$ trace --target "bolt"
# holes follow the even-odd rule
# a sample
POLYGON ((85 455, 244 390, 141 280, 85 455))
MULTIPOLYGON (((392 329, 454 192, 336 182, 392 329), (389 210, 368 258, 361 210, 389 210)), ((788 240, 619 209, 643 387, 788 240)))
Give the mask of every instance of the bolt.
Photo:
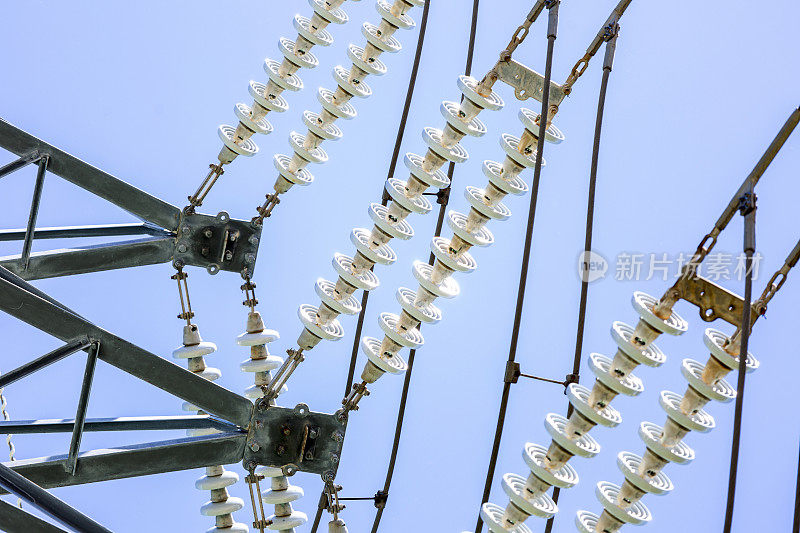
POLYGON ((254 263, 255 261, 255 254, 251 253, 247 253, 246 255, 245 253, 245 262, 250 263, 254 263))
POLYGON ((259 419, 255 421, 255 426, 256 428, 260 428, 263 427, 263 422, 259 419))
POLYGON ((282 431, 283 435, 287 436, 291 434, 291 429, 288 425, 284 425, 283 427, 282 425, 282 431))
POLYGON ((203 233, 203 234, 206 238, 210 238, 212 237, 213 233, 211 229, 205 229, 203 233))
POLYGON ((308 437, 312 439, 318 438, 319 432, 318 428, 311 428, 309 431, 309 433, 308 437))
POLYGON ((310 460, 314 458, 314 455, 312 451, 307 451, 305 455, 305 459, 306 459, 310 460))
POLYGON ((340 462, 339 461, 339 457, 338 454, 332 453, 331 452, 330 457, 331 462, 336 463, 340 462))
POLYGON ((190 232, 191 229, 189 225, 188 224, 184 224, 182 227, 182 232, 186 233, 190 232))
POLYGON ((339 431, 335 431, 331 436, 332 439, 336 442, 343 442, 344 437, 343 433, 339 431))
POLYGON ((177 247, 178 252, 183 253, 185 253, 187 250, 188 249, 186 245, 184 244, 179 244, 177 247))
POLYGON ((229 261, 232 259, 233 255, 233 253, 229 250, 225 252, 225 260, 229 261))
POLYGON ((257 442, 251 442, 249 446, 252 451, 255 452, 259 451, 260 447, 257 442))
POLYGON ((285 446, 283 445, 279 445, 276 447, 276 451, 277 455, 282 456, 285 452, 285 446))
POLYGON ((256 246, 258 245, 259 240, 255 235, 251 235, 248 241, 251 245, 256 246))

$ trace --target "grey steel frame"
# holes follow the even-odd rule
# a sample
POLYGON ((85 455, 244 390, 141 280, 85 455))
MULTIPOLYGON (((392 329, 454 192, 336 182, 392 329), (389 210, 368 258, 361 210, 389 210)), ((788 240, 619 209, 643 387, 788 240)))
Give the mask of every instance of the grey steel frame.
POLYGON ((206 267, 212 274, 224 270, 253 274, 262 226, 254 222, 233 220, 224 212, 216 216, 188 213, 133 186, 83 161, 0 119, 0 147, 20 157, 16 160, 0 168, 0 178, 29 164, 39 164, 27 228, 0 231, 0 241, 23 240, 22 254, 0 258, 0 264, 24 279, 29 280, 162 263, 172 261, 176 266, 191 265, 206 267), (35 228, 45 176, 48 171, 119 207, 140 219, 143 223, 49 228, 35 228), (31 253, 33 239, 137 235, 149 235, 140 239, 60 250, 31 253))
MULTIPOLYGON (((0 464, 0 485, 67 525, 94 531, 109 531, 43 489, 138 476, 242 461, 254 407, 251 401, 96 326, 66 306, 29 284, 27 280, 168 262, 206 266, 212 274, 220 270, 253 271, 261 227, 226 216, 186 215, 180 210, 48 144, 0 119, 0 147, 21 157, 0 168, 0 178, 31 163, 39 165, 27 228, 0 232, 0 241, 23 240, 22 254, 0 259, 0 310, 65 342, 64 346, 42 356, 0 377, 1 388, 80 350, 88 352, 82 388, 74 420, 35 420, 2 422, 0 433, 30 433, 73 432, 68 454, 0 464), (201 408, 209 416, 141 417, 85 420, 96 363, 99 359, 201 408), (140 223, 36 229, 36 223, 46 170, 114 204, 144 221, 140 223), (221 433, 78 453, 83 431, 168 430, 212 427, 221 433), (148 235, 145 239, 31 254, 33 239, 136 235, 148 235), (227 264, 224 259, 199 252, 216 244, 231 252, 227 264), (200 235, 211 231, 217 235, 216 242, 200 235), (243 243, 236 248, 229 246, 241 236, 243 243)), ((63 531, 56 527, 10 505, 0 501, 0 528, 10 531, 63 531)))

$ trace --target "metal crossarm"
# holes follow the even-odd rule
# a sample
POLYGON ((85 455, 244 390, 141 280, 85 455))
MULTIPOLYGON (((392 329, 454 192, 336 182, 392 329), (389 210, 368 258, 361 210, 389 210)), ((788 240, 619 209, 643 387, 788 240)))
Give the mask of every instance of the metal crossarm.
POLYGON ((221 270, 253 274, 262 226, 251 222, 232 219, 224 211, 215 216, 186 212, 86 163, 75 157, 0 119, 0 147, 20 156, 18 160, 0 167, 0 177, 35 162, 39 165, 27 228, 0 231, 0 241, 23 240, 22 254, 0 258, 1 265, 26 279, 38 279, 170 262, 179 267, 190 265, 203 267, 213 274, 221 270), (117 206, 145 222, 138 223, 36 229, 35 225, 46 171, 52 173, 117 206), (31 254, 33 239, 132 235, 147 234, 149 238, 61 250, 53 250, 31 254))
POLYGON ((61 487, 177 471, 221 464, 231 464, 241 461, 244 451, 246 434, 241 432, 195 437, 191 437, 106 449, 101 449, 83 452, 79 456, 79 467, 74 476, 63 469, 68 455, 62 455, 17 461, 7 464, 15 471, 43 488, 61 487))
MULTIPOLYGON (((119 431, 175 430, 196 429, 215 429, 225 432, 232 432, 238 430, 236 426, 207 415, 180 415, 173 416, 122 417, 86 419, 83 427, 84 431, 96 432, 119 431)), ((0 421, 0 434, 34 434, 69 432, 73 431, 75 419, 43 419, 41 420, 22 420, 0 421)))
POLYGON ((52 250, 31 255, 26 266, 20 261, 21 255, 8 256, 0 258, 0 265, 27 280, 42 279, 116 269, 143 266, 168 262, 172 259, 175 246, 175 238, 147 238, 117 243, 65 249, 52 250))
POLYGON ((0 500, 0 529, 9 533, 27 533, 33 531, 40 533, 66 533, 64 530, 41 519, 13 505, 0 500))
POLYGON ((210 413, 240 426, 248 426, 254 406, 247 399, 210 382, 176 365, 110 333, 17 285, 0 278, 0 309, 13 316, 45 332, 66 342, 82 334, 100 343, 101 347, 98 358, 130 374, 189 402, 210 413))
POLYGON ((173 231, 177 230, 181 210, 75 157, 0 119, 0 147, 8 151, 20 156, 36 151, 49 156, 48 171, 114 204, 141 219, 173 231))

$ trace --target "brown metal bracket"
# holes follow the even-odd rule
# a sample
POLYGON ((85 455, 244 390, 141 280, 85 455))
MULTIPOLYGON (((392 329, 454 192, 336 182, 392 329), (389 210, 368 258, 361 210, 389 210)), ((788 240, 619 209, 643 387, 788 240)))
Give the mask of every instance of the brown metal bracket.
MULTIPOLYGON (((707 322, 711 322, 717 319, 721 319, 738 328, 740 327, 743 314, 744 302, 740 296, 700 276, 688 276, 684 275, 675 286, 680 298, 697 306, 701 319, 707 322)), ((758 316, 758 311, 754 305, 751 309, 751 322, 758 316)))
MULTIPOLYGON (((498 65, 498 69, 499 79, 514 88, 516 98, 522 100, 533 98, 541 102, 545 85, 543 76, 537 72, 514 60, 512 59, 506 61, 501 61, 498 65)), ((565 92, 561 85, 551 81, 550 86, 549 103, 558 107, 566 96, 565 92)))

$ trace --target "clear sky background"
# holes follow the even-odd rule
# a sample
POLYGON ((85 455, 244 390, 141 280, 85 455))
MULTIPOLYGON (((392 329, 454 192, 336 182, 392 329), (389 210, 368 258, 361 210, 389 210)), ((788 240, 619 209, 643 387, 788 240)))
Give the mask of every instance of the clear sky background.
MULTIPOLYGON (((612 264, 607 277, 590 286, 584 352, 614 353, 608 331, 612 320, 636 323, 629 296, 636 289, 660 296, 672 280, 631 281, 614 280, 615 259, 623 252, 674 256, 694 249, 800 99, 797 63, 799 4, 788 0, 761 5, 735 0, 726 2, 633 2, 624 18, 608 94, 598 177, 594 248, 612 264)), ((182 206, 218 153, 217 124, 235 124, 233 105, 249 101, 247 81, 264 80, 263 57, 279 58, 278 36, 294 37, 292 15, 312 13, 306 2, 1 2, 0 117, 168 202, 182 206)), ((493 435, 511 329, 528 199, 508 199, 513 215, 506 223, 491 223, 497 244, 474 252, 479 270, 458 278, 463 294, 442 304, 443 322, 423 329, 427 344, 418 353, 398 463, 381 531, 460 531, 474 527, 493 435)), ((317 179, 310 187, 292 189, 265 225, 255 277, 262 315, 283 337, 270 348, 276 355, 293 346, 300 329, 297 305, 318 302, 312 287, 317 277, 336 278, 329 261, 335 251, 351 254, 350 227, 369 226, 368 202, 379 201, 405 93, 418 31, 398 32, 405 50, 384 58, 390 73, 369 80, 375 96, 354 102, 360 116, 342 124, 344 139, 324 145, 331 162, 311 169, 317 179)), ((568 141, 546 149, 518 357, 524 372, 561 379, 572 366, 579 290, 576 262, 582 248, 592 136, 602 59, 596 57, 555 120, 568 141)), ((734 531, 789 531, 792 517, 800 422, 797 416, 796 377, 800 371, 795 341, 800 278, 794 273, 757 325, 751 346, 763 366, 748 378, 734 531)), ((170 264, 41 281, 36 285, 106 329, 166 358, 180 342, 179 307, 170 264)), ((287 95, 290 111, 268 116, 276 132, 255 138, 261 150, 255 158, 234 161, 200 211, 249 219, 275 181, 272 153, 289 153, 287 133, 302 128, 301 111, 318 109, 316 87, 334 88, 330 68, 346 62, 347 43, 362 43, 360 23, 379 20, 371 0, 344 4, 352 22, 332 28, 335 44, 315 51, 323 66, 300 73, 307 90, 287 95)), ((562 495, 555 531, 572 531, 576 509, 601 510, 593 494, 596 481, 622 482, 614 460, 618 451, 644 452, 636 431, 640 420, 664 423, 657 399, 660 389, 684 392, 679 362, 686 356, 706 362, 702 323, 695 308, 681 302, 676 309, 692 323, 686 336, 658 341, 670 358, 662 368, 637 370, 647 389, 640 397, 615 400, 624 422, 617 428, 592 431, 604 449, 595 460, 574 459, 582 482, 562 495)), ((200 470, 54 490, 57 495, 116 531, 203 531, 214 522, 198 513, 208 494, 193 489, 200 470)), ((648 532, 722 530, 734 405, 710 404, 718 428, 686 438, 698 455, 693 464, 666 468, 677 488, 669 496, 644 498, 655 516, 648 532)), ((403 150, 423 153, 422 126, 441 127, 440 100, 459 100, 456 78, 464 69, 471 1, 433 1, 427 39, 403 150)), ((403 378, 382 378, 351 420, 338 479, 345 496, 370 496, 383 485, 403 378)), ((207 362, 223 370, 222 385, 241 393, 253 378, 238 371, 238 362, 249 355, 233 341, 246 325, 238 275, 190 269, 190 290, 201 333, 221 347, 207 362)), ((800 136, 794 134, 759 184, 758 247, 764 259, 754 288, 758 294, 800 235, 796 221, 800 136)), ((564 412, 568 403, 558 386, 525 380, 513 387, 491 501, 506 504, 499 480, 504 472, 528 473, 519 453, 525 441, 550 443, 542 422, 547 412, 564 412)), ((354 317, 343 317, 346 339, 317 346, 291 380, 281 405, 305 402, 315 410, 333 412, 341 400, 355 325, 354 317)), ((85 358, 78 355, 5 390, 12 419, 73 417, 85 358)), ((90 417, 179 414, 181 401, 100 362, 89 408, 90 417)), ((485 138, 464 140, 471 159, 457 168, 451 207, 466 213, 463 186, 485 184, 480 162, 503 157, 497 141, 501 131, 519 135, 518 108, 540 105, 516 100, 510 87, 497 85, 507 107, 480 115, 490 129, 485 138)), ((377 267, 382 286, 371 296, 364 333, 378 336, 377 313, 398 310, 393 293, 399 284, 414 288, 411 261, 426 258, 436 215, 409 217, 418 235, 409 242, 392 242, 400 258, 394 267, 377 267)), ((50 175, 38 223, 42 226, 128 222, 133 217, 50 175)), ((612 8, 614 1, 563 1, 553 78, 562 82, 612 8)), ((482 1, 474 65, 476 77, 485 74, 531 5, 531 1, 482 1)), ((4 371, 60 345, 58 341, 12 318, 0 317, 4 371)), ((1 180, 1 227, 24 227, 35 169, 29 168, 1 180)), ((67 452, 69 436, 15 437, 20 459, 67 452)), ((514 58, 542 72, 546 45, 542 18, 514 58)), ((145 433, 136 435, 86 434, 83 449, 181 436, 145 433)), ((321 485, 319 478, 301 473, 291 480, 307 492, 294 506, 313 517, 321 485)), ((367 532, 375 510, 368 502, 351 502, 343 514, 352 533, 367 532)), ((737 215, 716 250, 736 255, 741 247, 741 220, 737 215)), ((589 386, 594 377, 584 362, 580 380, 589 386)), ((741 294, 742 282, 732 279, 720 282, 741 294)), ((239 522, 253 521, 246 509, 235 514, 239 522)), ((41 241, 37 251, 66 243, 41 241)), ((544 523, 532 517, 528 524, 542 532, 544 523)), ((20 247, 3 245, 2 254, 17 253, 20 247)), ((242 481, 231 492, 246 498, 242 481)), ((0 165, 14 159, 2 152, 0 165)))

